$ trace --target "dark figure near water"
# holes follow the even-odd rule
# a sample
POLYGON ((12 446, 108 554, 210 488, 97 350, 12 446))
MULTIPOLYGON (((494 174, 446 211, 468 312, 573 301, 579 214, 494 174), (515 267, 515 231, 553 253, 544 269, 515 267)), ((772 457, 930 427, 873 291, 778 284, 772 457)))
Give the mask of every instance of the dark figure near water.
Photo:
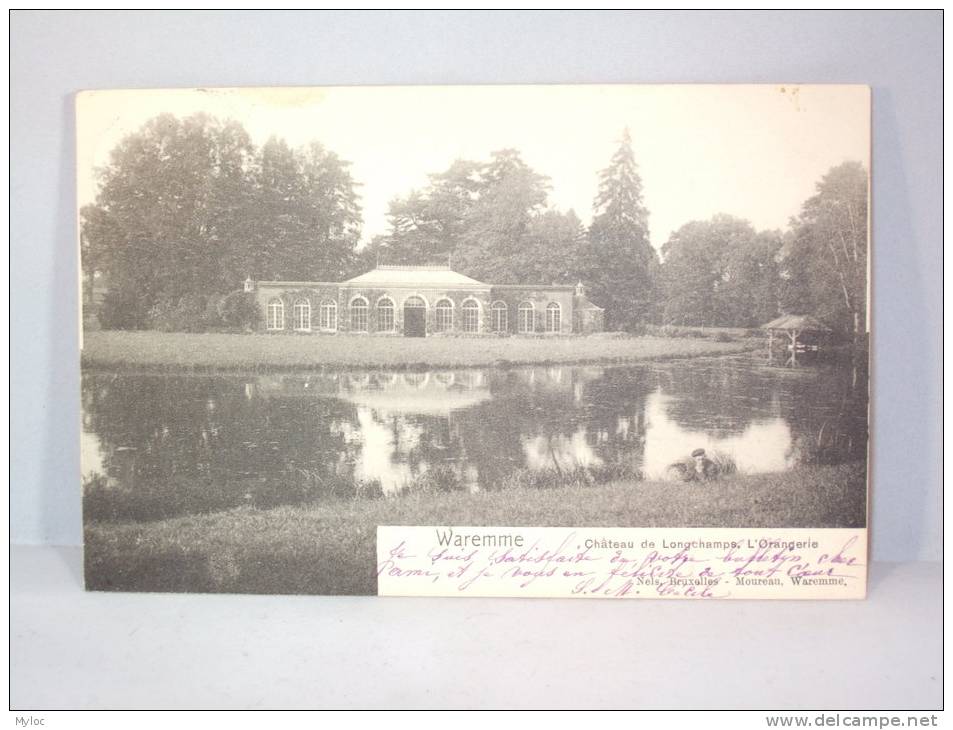
POLYGON ((705 450, 700 448, 694 450, 691 454, 694 464, 694 480, 703 481, 709 481, 718 477, 718 469, 716 464, 711 460, 707 458, 705 450))
POLYGON ((707 458, 705 449, 699 448, 691 452, 692 463, 676 462, 669 466, 669 470, 673 471, 680 479, 687 482, 694 481, 711 481, 717 478, 719 473, 719 468, 713 461, 707 458))

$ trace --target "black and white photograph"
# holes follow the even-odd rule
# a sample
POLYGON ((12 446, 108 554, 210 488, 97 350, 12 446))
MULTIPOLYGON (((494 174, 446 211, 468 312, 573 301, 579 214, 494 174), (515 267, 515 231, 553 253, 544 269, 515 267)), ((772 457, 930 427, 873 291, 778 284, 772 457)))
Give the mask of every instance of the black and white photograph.
POLYGON ((76 97, 78 230, 81 259, 81 479, 86 588, 97 591, 317 594, 378 594, 377 527, 434 525, 618 528, 866 528, 868 511, 870 90, 866 85, 558 85, 180 89, 82 92, 76 97))

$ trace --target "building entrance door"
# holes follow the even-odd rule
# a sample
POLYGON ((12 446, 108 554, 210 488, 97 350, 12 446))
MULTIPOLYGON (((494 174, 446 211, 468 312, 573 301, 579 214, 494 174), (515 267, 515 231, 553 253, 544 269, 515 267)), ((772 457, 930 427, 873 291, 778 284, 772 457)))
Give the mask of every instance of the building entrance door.
POLYGON ((424 337, 426 333, 426 306, 420 298, 416 297, 412 297, 405 303, 403 311, 404 329, 404 336, 409 337, 424 337))

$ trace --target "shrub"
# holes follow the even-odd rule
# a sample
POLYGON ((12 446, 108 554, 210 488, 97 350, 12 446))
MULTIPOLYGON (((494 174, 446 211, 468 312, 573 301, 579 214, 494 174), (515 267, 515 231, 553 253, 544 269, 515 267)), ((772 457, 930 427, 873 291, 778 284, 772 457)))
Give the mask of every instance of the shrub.
POLYGON ((591 333, 590 337, 598 339, 625 339, 629 337, 628 333, 617 331, 606 331, 602 332, 591 333))
POLYGON ((721 452, 713 452, 711 459, 718 470, 718 474, 722 476, 734 474, 738 472, 737 463, 732 455, 721 452))
POLYGON ((148 318, 147 306, 140 295, 135 290, 127 288, 117 288, 106 291, 98 316, 99 322, 103 329, 138 329, 146 326, 148 318))
POLYGON ((260 323, 261 313, 254 293, 237 290, 225 296, 218 304, 217 311, 222 324, 226 327, 252 330, 260 323))
POLYGON ((218 312, 216 298, 203 295, 187 295, 176 301, 166 298, 161 300, 155 305, 150 313, 153 327, 161 331, 192 332, 204 332, 220 326, 221 322, 218 312))
POLYGON ((439 465, 430 468, 419 476, 409 484, 405 486, 405 491, 412 493, 425 493, 450 492, 458 490, 464 487, 457 473, 449 466, 439 465))
POLYGON ((655 328, 653 334, 662 337, 676 337, 681 335, 680 331, 673 325, 666 324, 655 328))

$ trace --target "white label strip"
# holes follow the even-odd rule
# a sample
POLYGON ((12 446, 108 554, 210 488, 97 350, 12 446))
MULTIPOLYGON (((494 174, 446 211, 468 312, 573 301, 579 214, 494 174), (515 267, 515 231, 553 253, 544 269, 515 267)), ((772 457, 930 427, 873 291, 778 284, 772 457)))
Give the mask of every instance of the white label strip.
POLYGON ((578 597, 734 599, 860 599, 866 594, 867 538, 866 529, 808 529, 608 528, 380 526, 377 533, 378 595, 386 596, 578 597))

